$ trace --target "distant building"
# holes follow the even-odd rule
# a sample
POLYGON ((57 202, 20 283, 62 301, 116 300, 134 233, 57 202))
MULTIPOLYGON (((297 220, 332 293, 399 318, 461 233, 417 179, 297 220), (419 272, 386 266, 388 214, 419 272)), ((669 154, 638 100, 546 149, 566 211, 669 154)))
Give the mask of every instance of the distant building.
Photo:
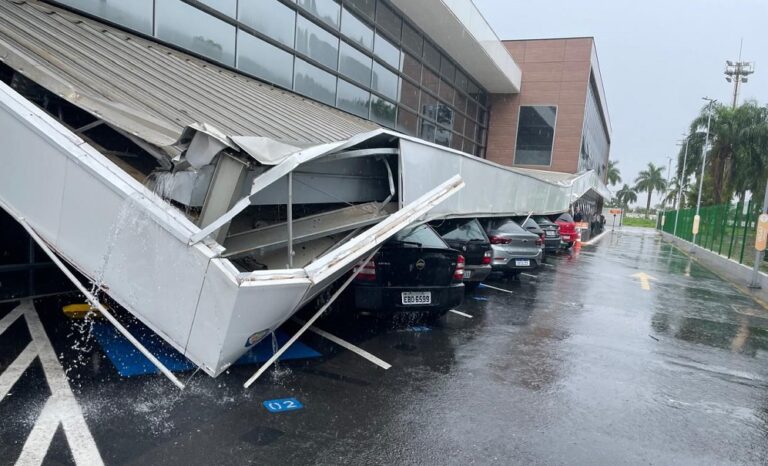
POLYGON ((502 41, 522 71, 521 93, 490 94, 491 117, 485 158, 504 165, 572 173, 593 169, 605 180, 611 141, 611 128, 594 40, 590 37, 552 39, 502 41))

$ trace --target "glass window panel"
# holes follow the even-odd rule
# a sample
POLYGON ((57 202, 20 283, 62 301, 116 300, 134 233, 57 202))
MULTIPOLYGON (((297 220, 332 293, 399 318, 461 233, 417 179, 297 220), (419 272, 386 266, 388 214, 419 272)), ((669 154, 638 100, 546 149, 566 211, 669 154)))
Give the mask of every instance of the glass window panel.
POLYGON ((437 102, 436 98, 427 93, 422 90, 420 103, 421 105, 421 114, 426 117, 432 120, 436 120, 437 108, 437 102))
POLYGON ((386 126, 391 127, 395 127, 396 105, 376 96, 372 96, 370 118, 374 121, 386 126))
POLYGON ((451 148, 461 151, 462 149, 463 138, 455 134, 452 136, 451 147, 451 148))
POLYGON ((457 91, 455 92, 454 103, 454 107, 458 110, 462 112, 466 112, 467 101, 467 97, 459 92, 457 91))
POLYGON ((459 70, 457 70, 456 73, 456 77, 455 82, 456 88, 461 90, 462 91, 466 92, 467 90, 468 80, 465 74, 459 70))
POLYGON ((373 30, 344 7, 342 11, 341 32, 351 40, 370 50, 373 48, 373 30))
POLYGON ((463 147, 463 151, 470 154, 474 154, 475 152, 475 144, 472 140, 464 139, 463 147))
MULTIPOLYGON (((340 6, 335 0, 298 0, 297 3, 315 16, 336 29, 338 29, 339 25, 340 6)), ((244 0, 247 1, 263 1, 261 0, 244 0)))
POLYGON ((556 106, 520 106, 515 156, 515 164, 532 165, 550 165, 551 160, 556 114, 556 106))
POLYGON ((429 70, 428 68, 424 67, 422 71, 422 85, 429 90, 436 94, 438 93, 439 79, 436 74, 429 70))
POLYGON ((454 88, 447 82, 441 79, 440 86, 440 90, 439 94, 440 98, 450 104, 454 103, 453 102, 454 96, 454 88))
POLYGON ((198 0, 202 3, 225 14, 230 17, 234 18, 236 13, 237 4, 237 0, 198 0))
POLYGON ((341 109, 349 112, 364 118, 368 118, 370 101, 370 93, 354 85, 343 80, 339 80, 336 106, 341 109))
POLYGON ((465 125, 466 119, 464 116, 458 113, 454 113, 454 123, 453 127, 454 131, 455 131, 460 134, 463 134, 465 125))
POLYGON ((440 72, 442 77, 450 82, 453 82, 455 77, 455 72, 456 70, 454 65, 450 61, 447 57, 443 56, 442 55, 440 72))
POLYGON ((474 140, 476 137, 477 124, 474 122, 470 120, 466 120, 465 125, 465 129, 464 134, 466 137, 474 140))
POLYGON ((353 47, 347 44, 342 42, 340 47, 339 64, 339 71, 348 77, 368 87, 371 82, 371 74, 372 58, 357 50, 353 47))
POLYGON ((238 33, 238 55, 237 68, 272 83, 291 89, 293 76, 293 54, 284 51, 241 30, 238 33))
POLYGON ((408 81, 404 79, 400 79, 400 103, 405 105, 413 109, 419 109, 419 95, 420 91, 419 88, 408 81))
POLYGON ((470 118, 475 119, 477 118, 477 108, 478 108, 476 103, 470 99, 469 101, 468 99, 466 113, 470 118))
POLYGON ((375 11, 375 0, 346 0, 345 3, 351 6, 361 13, 369 18, 373 19, 375 11))
POLYGON ((422 56, 423 44, 423 40, 421 34, 414 28, 404 22, 402 32, 402 46, 417 56, 422 56))
POLYGON ((103 18, 126 27, 149 35, 153 33, 152 19, 153 17, 153 0, 135 0, 131 2, 126 2, 123 0, 59 0, 60 3, 79 9, 98 17, 103 18))
POLYGON ((472 81, 469 81, 468 88, 467 93, 468 91, 469 96, 476 100, 479 100, 481 92, 480 89, 477 84, 472 81))
POLYGON ((373 75, 371 83, 371 87, 376 91, 391 99, 396 100, 398 96, 398 79, 397 75, 391 72, 378 63, 374 63, 373 68, 373 75))
POLYGON ((399 49, 381 35, 376 33, 375 37, 374 52, 377 56, 394 68, 398 68, 400 61, 400 53, 399 49))
POLYGON ((436 127, 434 124, 424 120, 421 120, 421 123, 419 137, 429 142, 434 142, 436 127))
POLYGON ((277 0, 261 0, 257 1, 243 1, 239 2, 239 6, 238 19, 243 23, 249 26, 271 38, 276 40, 290 47, 294 47, 294 43, 296 14, 295 10, 283 4, 277 0))
POLYGON ((424 55, 423 53, 424 62, 431 66, 435 70, 440 70, 440 53, 432 44, 425 40, 424 45, 424 55))
POLYGON ((406 53, 402 53, 402 65, 400 69, 403 74, 411 78, 417 82, 421 82, 421 72, 422 66, 418 59, 406 53))
POLYGON ((410 135, 416 135, 418 128, 418 118, 416 114, 401 107, 400 107, 398 111, 397 124, 397 130, 410 135))
POLYGON ((156 7, 156 21, 157 37, 164 40, 230 66, 234 66, 235 34, 235 27, 201 11, 179 0, 157 0, 156 7), (188 26, 195 25, 194 29, 188 26))
POLYGON ((436 118, 437 122, 442 125, 449 128, 453 128, 454 118, 454 110, 449 106, 443 103, 439 103, 437 107, 437 111, 436 118))
POLYGON ((299 15, 297 22, 296 37, 296 50, 305 54, 317 61, 332 69, 336 69, 338 56, 339 39, 304 17, 299 15))
POLYGON ((435 133, 435 138, 434 143, 445 146, 450 148, 451 142, 452 134, 450 130, 441 127, 437 127, 435 133))
POLYGON ((336 93, 336 77, 296 57, 295 63, 294 84, 294 90, 300 93, 330 105, 334 105, 336 93))
POLYGON ((376 10, 376 22, 382 30, 386 31, 392 38, 399 42, 401 31, 402 21, 399 15, 397 14, 383 2, 380 1, 376 10))

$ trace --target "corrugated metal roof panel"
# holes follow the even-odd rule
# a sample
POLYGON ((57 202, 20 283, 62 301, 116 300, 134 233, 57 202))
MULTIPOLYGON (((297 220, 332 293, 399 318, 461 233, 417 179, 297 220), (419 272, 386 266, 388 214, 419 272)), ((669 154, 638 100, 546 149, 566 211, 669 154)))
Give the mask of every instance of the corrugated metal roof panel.
POLYGON ((35 82, 104 120, 157 146, 168 146, 177 140, 184 127, 196 122, 206 122, 231 135, 263 136, 281 140, 315 142, 320 143, 347 139, 352 135, 378 128, 375 124, 271 86, 129 33, 34 0, 16 2, 0 0, 0 59, 35 82))

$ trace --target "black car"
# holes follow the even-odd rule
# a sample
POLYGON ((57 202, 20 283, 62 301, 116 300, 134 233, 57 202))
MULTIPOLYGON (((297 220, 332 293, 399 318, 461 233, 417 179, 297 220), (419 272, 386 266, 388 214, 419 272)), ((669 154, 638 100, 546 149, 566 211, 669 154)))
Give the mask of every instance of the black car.
POLYGON ((451 249, 429 225, 425 224, 404 229, 386 242, 370 262, 358 266, 361 270, 351 286, 355 307, 360 310, 389 313, 410 312, 425 314, 436 317, 461 304, 464 294, 464 286, 462 282, 464 274, 464 258, 458 251, 451 249))
POLYGON ((472 289, 477 287, 492 271, 491 264, 493 253, 489 239, 477 219, 453 219, 434 222, 432 225, 450 247, 457 250, 464 256, 465 260, 463 281, 466 287, 472 289))
POLYGON ((544 216, 536 216, 532 218, 536 223, 544 232, 544 248, 546 252, 557 252, 560 248, 561 242, 560 237, 559 226, 548 218, 544 216))

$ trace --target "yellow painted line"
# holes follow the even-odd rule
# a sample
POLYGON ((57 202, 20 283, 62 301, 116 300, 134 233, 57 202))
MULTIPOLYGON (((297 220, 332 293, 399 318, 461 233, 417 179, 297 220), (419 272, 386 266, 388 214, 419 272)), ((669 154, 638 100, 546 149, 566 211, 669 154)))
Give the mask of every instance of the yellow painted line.
POLYGON ((655 278, 649 275, 644 272, 640 272, 635 274, 631 275, 631 277, 639 279, 640 283, 642 289, 646 291, 650 291, 650 280, 656 280, 655 278))

